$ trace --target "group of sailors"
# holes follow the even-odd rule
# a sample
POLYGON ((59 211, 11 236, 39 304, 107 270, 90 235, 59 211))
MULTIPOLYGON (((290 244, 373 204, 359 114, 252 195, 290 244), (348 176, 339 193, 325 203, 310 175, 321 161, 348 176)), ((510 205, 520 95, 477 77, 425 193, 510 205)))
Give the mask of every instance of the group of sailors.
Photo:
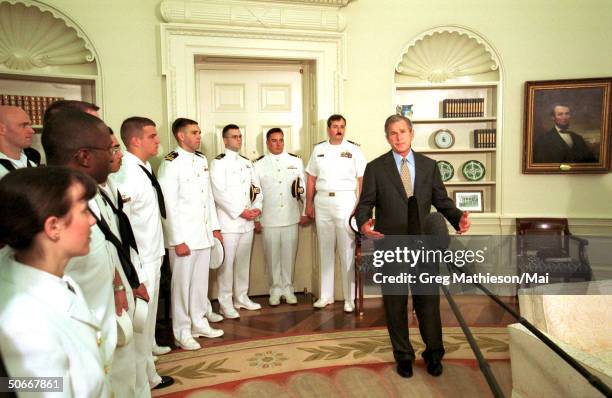
POLYGON ((299 227, 314 219, 316 223, 320 261, 320 294, 313 307, 322 308, 334 302, 334 269, 336 248, 340 259, 345 312, 354 312, 354 233, 347 224, 359 196, 366 160, 358 145, 345 139, 346 120, 340 115, 331 115, 327 122, 328 139, 316 145, 305 169, 301 158, 284 150, 284 131, 275 127, 266 133, 267 154, 254 161, 240 155, 243 138, 239 127, 231 123, 222 129, 225 151, 210 161, 199 150, 202 132, 196 120, 177 118, 171 127, 178 146, 164 157, 156 174, 149 161, 158 154, 160 142, 156 124, 147 117, 130 117, 122 122, 120 133, 126 152, 111 129, 99 118, 97 106, 88 102, 62 100, 50 105, 45 114, 41 139, 46 158, 46 167, 37 167, 41 156, 31 148, 33 132, 29 116, 18 107, 0 106, 0 245, 4 246, 0 252, 0 351, 9 375, 23 377, 63 376, 65 392, 75 396, 150 396, 151 389, 170 386, 174 379, 157 374, 154 361, 172 349, 156 344, 155 329, 162 261, 167 249, 171 271, 171 315, 175 346, 189 351, 202 348, 198 338, 216 338, 224 333, 210 324, 240 317, 239 309, 259 310, 262 306, 249 298, 250 259, 254 232, 262 231, 265 257, 271 275, 269 305, 296 304, 293 281, 299 227), (213 252, 221 246, 225 256, 217 272, 219 313, 214 312, 208 295, 209 273, 213 252))

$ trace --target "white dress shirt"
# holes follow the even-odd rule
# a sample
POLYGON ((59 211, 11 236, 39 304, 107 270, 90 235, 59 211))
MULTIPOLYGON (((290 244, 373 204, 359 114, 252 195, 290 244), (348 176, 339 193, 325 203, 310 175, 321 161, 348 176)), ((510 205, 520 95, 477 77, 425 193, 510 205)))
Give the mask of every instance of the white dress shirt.
POLYGON ((63 393, 36 393, 37 396, 60 397, 109 397, 109 388, 105 381, 102 361, 98 345, 100 330, 97 322, 89 310, 77 283, 67 276, 61 278, 51 274, 17 262, 12 256, 4 257, 0 270, 0 345, 8 373, 15 377, 63 377, 63 393))
POLYGON ((210 181, 210 174, 207 159, 202 153, 190 153, 178 146, 174 152, 166 156, 159 169, 159 182, 163 190, 167 211, 167 216, 163 223, 167 247, 172 247, 185 242, 191 250, 205 249, 213 246, 213 231, 221 229, 219 223, 210 181))
POLYGON ((347 191, 356 191, 357 187, 357 177, 362 177, 367 163, 365 158, 359 146, 347 140, 343 140, 339 145, 332 145, 327 141, 321 142, 315 146, 306 169, 307 173, 312 176, 317 177, 316 184, 316 190, 324 192, 347 191))
MULTIPOLYGON (((25 168, 29 166, 32 167, 38 167, 33 161, 29 161, 24 151, 21 151, 19 159, 13 159, 5 155, 4 153, 0 152, 0 159, 4 159, 9 160, 16 169, 25 168)), ((0 179, 11 171, 7 169, 1 164, 0 165, 0 179)))
POLYGON ((304 188, 302 199, 305 200, 305 190, 304 169, 302 160, 298 157, 283 151, 282 153, 277 155, 269 154, 254 162, 255 171, 261 184, 263 195, 263 207, 260 221, 263 227, 276 227, 292 225, 298 223, 301 215, 304 211, 304 207, 297 199, 292 196, 292 184, 298 177, 300 180, 300 186, 304 188))
POLYGON ((159 206, 156 192, 147 176, 140 166, 144 166, 152 174, 152 169, 149 162, 144 162, 129 152, 124 152, 121 170, 112 177, 123 197, 124 203, 124 211, 130 220, 138 248, 141 263, 146 264, 158 261, 160 257, 164 255, 164 241, 159 206))
POLYGON ((211 163, 211 180, 218 217, 222 233, 244 233, 254 230, 254 223, 239 216, 246 209, 256 208, 261 210, 262 204, 262 193, 258 194, 255 201, 251 204, 250 193, 252 184, 260 188, 259 182, 254 170, 252 162, 238 153, 231 150, 226 149, 224 154, 216 157, 211 163))

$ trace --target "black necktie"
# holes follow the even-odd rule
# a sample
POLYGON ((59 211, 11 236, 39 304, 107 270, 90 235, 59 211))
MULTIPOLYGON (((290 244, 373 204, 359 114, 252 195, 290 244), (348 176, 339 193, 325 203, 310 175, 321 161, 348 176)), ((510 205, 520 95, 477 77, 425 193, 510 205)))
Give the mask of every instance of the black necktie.
POLYGON ((150 180, 157 194, 158 203, 160 211, 161 217, 165 219, 166 215, 165 203, 162 190, 156 177, 154 173, 149 172, 145 166, 139 165, 144 172, 150 180))
POLYGON ((131 246, 138 254, 137 244, 129 218, 123 211, 123 203, 120 192, 117 189, 117 202, 119 206, 115 207, 112 201, 102 189, 98 190, 107 205, 112 209, 113 213, 117 216, 119 232, 121 239, 123 249, 128 253, 131 246))
POLYGON ((96 220, 98 227, 104 235, 105 239, 115 246, 124 273, 131 287, 135 290, 140 284, 138 275, 130 259, 129 252, 125 252, 120 241, 112 232, 109 226, 103 217, 98 217, 90 208, 90 212, 96 220))

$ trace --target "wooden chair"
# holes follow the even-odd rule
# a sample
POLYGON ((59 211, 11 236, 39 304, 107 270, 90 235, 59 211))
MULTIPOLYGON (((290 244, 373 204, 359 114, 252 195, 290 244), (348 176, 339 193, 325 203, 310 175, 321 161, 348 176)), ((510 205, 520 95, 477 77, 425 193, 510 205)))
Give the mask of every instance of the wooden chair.
MULTIPOLYGON (((591 269, 586 251, 588 240, 574 236, 570 233, 567 218, 516 218, 517 247, 517 267, 518 275, 525 273, 549 274, 549 283, 557 282, 590 281, 592 277, 591 269)), ((522 287, 529 287, 525 283, 522 287)))

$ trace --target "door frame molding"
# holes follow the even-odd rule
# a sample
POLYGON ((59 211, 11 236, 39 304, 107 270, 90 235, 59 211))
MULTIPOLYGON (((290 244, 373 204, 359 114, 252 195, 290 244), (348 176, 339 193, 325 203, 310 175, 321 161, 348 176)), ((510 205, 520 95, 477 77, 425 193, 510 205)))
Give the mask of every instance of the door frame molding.
POLYGON ((325 123, 328 115, 342 111, 343 83, 345 75, 345 34, 337 32, 320 32, 277 29, 268 29, 256 27, 210 26, 202 26, 186 24, 161 24, 161 40, 162 74, 165 78, 166 90, 166 109, 168 120, 173 120, 178 116, 192 118, 197 117, 196 58, 203 56, 279 60, 293 60, 312 61, 315 65, 316 94, 313 99, 316 106, 317 129, 309 135, 321 139, 325 139, 325 123))

